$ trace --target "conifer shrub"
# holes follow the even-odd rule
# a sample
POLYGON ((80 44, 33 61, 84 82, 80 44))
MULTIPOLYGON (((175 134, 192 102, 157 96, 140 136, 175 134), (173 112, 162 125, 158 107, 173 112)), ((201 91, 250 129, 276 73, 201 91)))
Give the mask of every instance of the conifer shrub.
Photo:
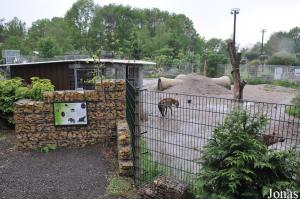
POLYGON ((242 110, 235 110, 226 118, 224 124, 217 127, 214 131, 213 137, 203 149, 203 154, 199 162, 203 166, 197 177, 195 182, 192 186, 193 193, 195 198, 224 199, 263 199, 269 197, 270 190, 275 191, 299 191, 300 187, 299 176, 299 156, 296 155, 296 151, 288 151, 290 152, 270 150, 258 137, 263 133, 267 120, 265 117, 257 115, 251 115, 242 110))

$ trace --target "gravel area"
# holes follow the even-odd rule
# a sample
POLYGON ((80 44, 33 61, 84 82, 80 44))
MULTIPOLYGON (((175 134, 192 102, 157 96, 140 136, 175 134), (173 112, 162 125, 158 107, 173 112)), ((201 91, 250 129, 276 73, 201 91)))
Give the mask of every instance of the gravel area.
POLYGON ((66 199, 70 198, 83 199, 102 198, 101 196, 105 195, 105 189, 108 176, 111 170, 111 164, 102 156, 103 148, 100 146, 93 146, 76 149, 61 149, 45 154, 38 151, 29 151, 31 152, 17 151, 14 148, 14 139, 12 135, 4 137, 0 137, 0 198, 11 199, 28 198, 32 199, 39 198, 53 198, 58 199, 62 198, 66 199))

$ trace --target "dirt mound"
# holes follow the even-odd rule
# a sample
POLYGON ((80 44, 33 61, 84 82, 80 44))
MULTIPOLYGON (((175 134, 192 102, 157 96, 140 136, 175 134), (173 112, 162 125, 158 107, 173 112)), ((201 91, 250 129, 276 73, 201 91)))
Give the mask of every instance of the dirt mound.
POLYGON ((190 74, 188 75, 180 75, 176 77, 176 79, 180 79, 184 82, 181 83, 164 90, 164 92, 173 93, 180 93, 194 95, 208 95, 212 96, 230 94, 233 92, 225 88, 214 83, 211 79, 204 76, 199 75, 195 74, 190 74))

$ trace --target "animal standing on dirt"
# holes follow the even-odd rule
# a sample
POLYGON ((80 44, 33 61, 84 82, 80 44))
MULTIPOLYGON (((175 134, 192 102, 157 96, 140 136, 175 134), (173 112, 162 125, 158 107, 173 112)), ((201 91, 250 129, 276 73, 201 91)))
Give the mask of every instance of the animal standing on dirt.
POLYGON ((172 106, 175 105, 177 109, 179 105, 179 104, 178 100, 171 98, 165 98, 161 100, 160 101, 158 104, 158 108, 163 118, 167 113, 167 109, 169 108, 171 112, 171 116, 172 114, 172 106))

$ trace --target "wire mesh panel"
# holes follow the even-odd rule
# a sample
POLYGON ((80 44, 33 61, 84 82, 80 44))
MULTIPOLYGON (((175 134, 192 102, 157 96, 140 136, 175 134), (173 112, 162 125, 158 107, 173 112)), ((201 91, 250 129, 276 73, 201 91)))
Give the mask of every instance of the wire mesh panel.
POLYGON ((291 116, 290 112, 300 108, 292 105, 277 104, 247 101, 239 102, 234 100, 212 97, 185 95, 143 90, 138 92, 139 96, 138 104, 140 109, 138 119, 138 129, 136 133, 134 145, 136 164, 136 169, 140 172, 135 176, 138 183, 144 183, 151 182, 157 175, 167 175, 174 176, 186 182, 192 182, 195 176, 201 168, 200 164, 195 161, 201 159, 201 151, 213 134, 214 128, 220 124, 223 124, 225 117, 237 107, 242 108, 253 115, 258 114, 268 117, 268 124, 265 126, 264 133, 270 142, 269 148, 280 150, 289 150, 300 144, 299 138, 300 124, 299 118, 291 116))

